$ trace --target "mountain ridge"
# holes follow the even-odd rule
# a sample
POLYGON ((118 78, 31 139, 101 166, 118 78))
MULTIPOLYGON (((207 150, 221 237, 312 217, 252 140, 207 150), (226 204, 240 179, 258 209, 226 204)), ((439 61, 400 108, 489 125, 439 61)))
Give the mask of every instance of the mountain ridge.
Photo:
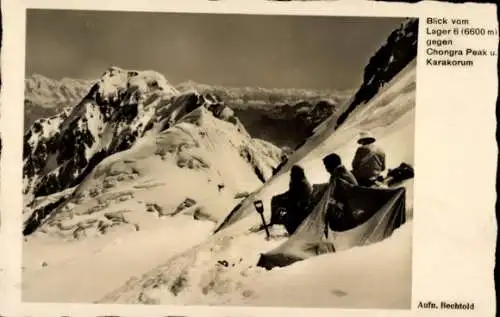
MULTIPOLYGON (((229 87, 201 84, 191 81, 173 87, 180 92, 197 92, 203 94, 213 95, 222 100, 235 111, 237 116, 252 135, 291 150, 304 139, 308 137, 317 124, 337 110, 337 106, 350 96, 351 92, 347 91, 339 92, 332 90, 284 89, 267 89, 256 87, 229 87), (283 134, 283 128, 292 128, 289 135, 283 134)), ((41 75, 36 75, 27 78, 25 104, 24 128, 27 132, 37 120, 51 118, 65 111, 69 111, 82 100, 97 80, 90 80, 66 79, 64 83, 56 81, 41 75), (66 94, 67 98, 63 98, 60 90, 73 92, 66 94), (76 82, 76 87, 66 87, 76 82), (41 87, 39 92, 36 87, 41 87)))

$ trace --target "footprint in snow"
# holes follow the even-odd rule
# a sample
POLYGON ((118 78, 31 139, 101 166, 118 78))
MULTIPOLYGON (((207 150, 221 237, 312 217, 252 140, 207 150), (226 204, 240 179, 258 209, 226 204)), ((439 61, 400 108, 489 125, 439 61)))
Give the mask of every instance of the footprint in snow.
POLYGON ((331 293, 339 297, 342 297, 348 295, 348 293, 341 290, 332 290, 331 293))
POLYGON ((250 290, 246 290, 244 291, 243 291, 242 295, 244 296, 242 297, 248 298, 253 296, 254 294, 254 292, 250 290))

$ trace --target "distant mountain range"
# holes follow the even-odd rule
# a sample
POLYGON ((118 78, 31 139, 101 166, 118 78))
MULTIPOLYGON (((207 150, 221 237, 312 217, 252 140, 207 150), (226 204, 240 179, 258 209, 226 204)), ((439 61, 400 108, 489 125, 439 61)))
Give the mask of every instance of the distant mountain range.
POLYGON ((255 104, 291 104, 298 103, 302 101, 316 102, 322 100, 330 100, 335 103, 352 95, 356 90, 344 90, 342 91, 330 89, 308 89, 278 88, 242 87, 229 87, 214 85, 209 85, 198 83, 193 81, 189 81, 180 84, 175 87, 180 91, 196 90, 202 93, 212 93, 218 96, 226 102, 230 104, 248 105, 255 104))

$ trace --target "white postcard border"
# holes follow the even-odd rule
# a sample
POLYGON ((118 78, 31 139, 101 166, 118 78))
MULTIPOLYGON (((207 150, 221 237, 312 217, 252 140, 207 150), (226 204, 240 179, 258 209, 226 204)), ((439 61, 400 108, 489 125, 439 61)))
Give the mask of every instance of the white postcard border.
MULTIPOLYGON (((1 169, 2 181, 2 245, 7 255, 6 267, 8 291, 4 297, 7 316, 55 316, 60 315, 83 316, 113 315, 128 316, 156 316, 179 315, 202 316, 301 316, 305 314, 328 316, 333 312, 343 316, 399 316, 428 315, 428 311, 415 309, 417 301, 462 299, 475 302, 478 308, 475 312, 452 312, 458 315, 483 315, 494 310, 495 302, 493 275, 496 232, 495 209, 496 154, 497 150, 495 138, 496 121, 494 116, 498 82, 495 59, 484 60, 474 69, 453 74, 450 69, 425 67, 424 20, 428 14, 447 17, 462 16, 475 21, 496 21, 496 7, 491 4, 457 4, 426 2, 415 4, 362 1, 313 2, 221 1, 169 1, 151 0, 142 2, 89 0, 81 1, 53 0, 31 0, 27 1, 3 1, 4 43, 2 54, 2 132, 3 144, 1 169), (415 186, 415 216, 413 226, 413 278, 412 311, 407 311, 226 307, 141 306, 76 304, 20 304, 22 238, 21 234, 22 186, 22 109, 24 82, 25 15, 24 8, 45 8, 144 11, 262 14, 420 17, 420 28, 418 53, 415 158, 416 171, 415 186), (464 173, 474 181, 464 186, 464 173), (465 279, 469 288, 456 282, 461 279, 465 279), (475 134, 470 138, 461 128, 475 134), (449 123, 443 130, 443 121, 449 123), (456 153, 456 159, 448 153, 456 153), (466 153, 473 154, 464 159, 466 153), (438 183, 446 181, 447 186, 438 183)), ((449 315, 449 311, 438 311, 440 315, 449 315)))

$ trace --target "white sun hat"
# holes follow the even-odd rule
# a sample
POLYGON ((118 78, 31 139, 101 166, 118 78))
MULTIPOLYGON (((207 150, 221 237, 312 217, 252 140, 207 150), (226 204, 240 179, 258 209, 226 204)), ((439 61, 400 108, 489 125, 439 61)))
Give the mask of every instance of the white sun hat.
POLYGON ((375 142, 376 141, 375 137, 369 132, 366 131, 362 132, 361 132, 359 137, 358 140, 358 144, 367 144, 375 142))

